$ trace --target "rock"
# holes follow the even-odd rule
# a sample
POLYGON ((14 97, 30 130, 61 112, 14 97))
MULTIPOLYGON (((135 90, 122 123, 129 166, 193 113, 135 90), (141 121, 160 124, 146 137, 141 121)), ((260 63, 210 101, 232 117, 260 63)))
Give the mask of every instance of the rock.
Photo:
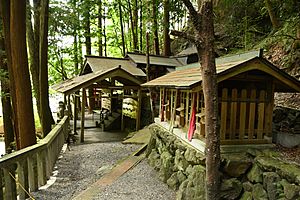
POLYGON ((148 157, 148 162, 150 166, 154 167, 155 171, 156 170, 160 169, 160 163, 161 165, 160 156, 157 152, 156 149, 152 149, 152 150, 148 157))
POLYGON ((256 159, 257 163, 261 169, 262 169, 265 171, 276 171, 281 177, 286 179, 290 182, 300 184, 300 168, 297 166, 293 164, 289 164, 277 159, 271 157, 259 156, 256 159))
POLYGON ((147 146, 146 153, 146 157, 148 157, 152 151, 152 149, 155 149, 156 145, 156 140, 154 136, 153 135, 152 133, 149 141, 149 142, 147 146))
POLYGON ((248 181, 249 182, 244 182, 243 185, 244 191, 251 192, 253 191, 253 184, 248 181))
POLYGON ((268 196, 266 191, 264 189, 262 184, 258 183, 254 185, 253 188, 252 195, 254 200, 268 200, 268 196))
POLYGON ((251 167, 252 163, 251 161, 236 159, 238 160, 227 160, 226 164, 224 168, 224 170, 228 175, 232 177, 236 177, 236 178, 241 176, 241 175, 245 174, 246 171, 251 167))
POLYGON ((167 184, 171 189, 176 190, 177 190, 179 186, 179 182, 177 177, 177 173, 173 173, 169 179, 167 180, 167 184))
POLYGON ((174 168, 178 170, 179 171, 185 171, 186 169, 189 165, 189 164, 183 155, 184 152, 180 151, 178 148, 175 153, 174 166, 174 168))
POLYGON ((284 180, 282 181, 281 182, 282 187, 283 185, 284 195, 288 200, 296 199, 300 199, 300 186, 293 184, 290 183, 285 180, 284 180))
POLYGON ((173 157, 168 151, 164 151, 161 155, 161 167, 159 171, 159 175, 160 179, 164 182, 166 182, 172 174, 173 172, 173 157))
POLYGON ((248 180, 253 183, 262 183, 262 173, 263 173, 262 171, 257 164, 253 164, 253 167, 252 168, 247 175, 248 180))
POLYGON ((277 200, 278 198, 279 193, 277 191, 277 184, 281 179, 277 173, 273 172, 264 172, 263 175, 263 185, 267 192, 269 200, 277 200))
POLYGON ((187 178, 182 171, 178 171, 177 173, 177 177, 179 184, 180 184, 186 180, 187 178))
POLYGON ((240 200, 252 200, 252 193, 250 192, 247 192, 243 193, 242 198, 241 196, 240 200))
POLYGON ((203 166, 199 165, 194 165, 192 169, 192 171, 190 175, 189 174, 188 178, 193 185, 194 186, 200 189, 203 188, 205 188, 205 168, 203 166))
POLYGON ((193 167, 194 166, 190 165, 186 168, 185 174, 188 176, 192 173, 193 169, 193 167))
POLYGON ((176 200, 184 200, 185 198, 185 194, 186 188, 189 182, 189 180, 185 180, 179 187, 179 188, 176 194, 176 200))
POLYGON ((222 182, 221 187, 221 198, 230 200, 231 199, 235 199, 240 196, 242 189, 243 189, 242 184, 238 179, 234 178, 230 179, 227 179, 222 182))
POLYGON ((194 165, 199 164, 200 164, 200 163, 196 156, 197 153, 196 150, 189 148, 187 148, 184 154, 185 159, 189 162, 194 165))

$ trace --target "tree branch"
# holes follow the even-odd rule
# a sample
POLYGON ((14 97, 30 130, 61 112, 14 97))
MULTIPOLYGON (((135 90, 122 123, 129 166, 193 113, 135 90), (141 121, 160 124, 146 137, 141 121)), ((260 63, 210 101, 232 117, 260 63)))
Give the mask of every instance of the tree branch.
POLYGON ((202 15, 196 11, 190 0, 182 0, 182 1, 186 7, 189 11, 189 12, 191 19, 192 22, 195 28, 199 31, 201 30, 201 21, 202 15))
POLYGON ((175 30, 171 30, 170 34, 174 36, 175 36, 186 39, 193 43, 197 46, 201 46, 203 42, 202 38, 200 41, 197 37, 196 37, 193 35, 191 35, 185 32, 175 30))

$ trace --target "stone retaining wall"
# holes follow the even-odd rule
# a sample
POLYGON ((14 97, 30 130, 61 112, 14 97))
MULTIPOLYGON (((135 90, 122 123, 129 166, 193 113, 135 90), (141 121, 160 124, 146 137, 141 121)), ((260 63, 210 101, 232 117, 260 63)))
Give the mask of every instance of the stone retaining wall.
MULTIPOLYGON (((285 163, 277 158, 279 156, 270 150, 259 151, 254 149, 249 151, 247 152, 235 154, 222 155, 221 170, 220 168, 222 181, 221 190, 221 195, 222 199, 264 200, 265 199, 275 200, 279 199, 284 200, 296 200, 300 199, 300 170, 299 166, 285 163)), ((171 188, 177 191, 177 200, 201 200, 205 199, 205 156, 201 153, 189 145, 184 143, 174 135, 162 127, 156 124, 153 124, 149 127, 152 135, 147 150, 148 163, 158 171, 159 178, 171 188)))

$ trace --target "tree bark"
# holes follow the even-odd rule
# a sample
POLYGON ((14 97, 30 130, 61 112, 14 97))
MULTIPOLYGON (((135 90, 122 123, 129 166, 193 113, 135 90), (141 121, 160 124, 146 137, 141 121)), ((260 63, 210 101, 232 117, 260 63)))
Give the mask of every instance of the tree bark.
MULTIPOLYGON (((6 153, 11 153, 12 149, 11 143, 14 142, 14 133, 12 121, 12 110, 10 94, 9 81, 8 75, 7 77, 1 79, 1 90, 4 95, 1 96, 2 105, 3 119, 4 132, 5 148, 6 153)), ((6 56, 4 55, 5 51, 4 39, 3 34, 0 34, 0 68, 8 73, 7 64, 5 61, 6 56)))
POLYGON ((10 2, 10 33, 11 55, 11 65, 14 83, 15 83, 14 88, 16 96, 12 99, 15 103, 14 113, 16 118, 19 120, 17 125, 19 136, 16 138, 17 142, 17 148, 20 149, 30 146, 36 143, 35 129, 34 122, 33 109, 31 88, 29 72, 28 67, 27 52, 26 45, 26 1, 12 0, 10 2))
POLYGON ((90 22, 90 0, 85 0, 85 8, 84 15, 85 31, 85 41, 86 51, 86 55, 91 55, 91 39, 90 22))
POLYGON ((15 138, 17 149, 19 146, 19 140, 16 139, 19 138, 18 119, 15 114, 16 104, 16 100, 15 102, 16 97, 15 84, 14 79, 12 65, 11 45, 10 26, 10 1, 4 0, 0 0, 0 11, 2 19, 3 25, 4 41, 7 59, 7 61, 9 76, 10 93, 12 101, 12 121, 15 138))
POLYGON ((103 46, 102 42, 103 44, 102 37, 102 8, 103 10, 102 5, 102 0, 99 0, 98 3, 98 27, 99 31, 98 40, 99 56, 103 56, 103 46))
POLYGON ((49 0, 43 0, 41 1, 40 26, 40 47, 39 45, 40 51, 39 49, 40 55, 40 66, 39 70, 40 93, 41 109, 40 107, 41 113, 41 122, 43 135, 46 136, 51 130, 51 125, 55 123, 52 114, 49 104, 49 95, 48 74, 48 29, 49 7, 49 0))
POLYGON ((265 4, 268 12, 269 14, 270 19, 274 30, 277 30, 279 28, 280 24, 273 10, 273 8, 271 4, 270 0, 265 0, 265 4))
POLYGON ((157 0, 152 0, 152 9, 153 25, 154 41, 155 54, 158 55, 160 54, 159 43, 158 31, 157 14, 157 0))
POLYGON ((212 0, 203 0, 198 14, 189 0, 183 0, 184 3, 189 11, 192 22, 195 29, 195 36, 198 41, 196 44, 198 55, 200 59, 199 61, 201 65, 203 90, 205 106, 205 122, 206 144, 205 153, 206 151, 206 200, 216 200, 220 199, 220 177, 219 173, 220 159, 220 142, 218 130, 218 99, 217 101, 218 94, 214 47, 214 35, 213 12, 213 4, 212 0))
POLYGON ((169 31, 171 30, 169 29, 170 23, 170 4, 169 0, 165 0, 163 1, 164 5, 164 20, 163 18, 164 24, 164 52, 164 56, 169 56, 171 55, 170 38, 169 31))
POLYGON ((119 12, 120 22, 121 35, 122 39, 122 51, 124 57, 126 53, 125 42, 124 32, 123 21, 122 8, 121 3, 122 2, 118 1, 119 12))

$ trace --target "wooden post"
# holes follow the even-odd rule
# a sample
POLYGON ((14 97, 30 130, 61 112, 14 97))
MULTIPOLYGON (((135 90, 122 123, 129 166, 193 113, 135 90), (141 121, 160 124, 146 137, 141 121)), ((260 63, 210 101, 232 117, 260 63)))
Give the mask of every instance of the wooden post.
POLYGON ((75 92, 74 97, 74 110, 73 125, 73 129, 74 135, 77 135, 77 130, 76 132, 77 126, 77 122, 78 112, 77 107, 78 97, 76 96, 78 93, 79 92, 75 92))
POLYGON ((259 98, 258 111, 258 120, 257 135, 257 139, 263 139, 264 127, 264 122, 265 106, 265 91, 263 90, 261 90, 259 94, 259 98))
POLYGON ((176 115, 176 107, 177 101, 178 89, 176 89, 175 94, 175 100, 172 99, 174 99, 173 96, 173 92, 172 90, 171 102, 172 100, 171 107, 171 120, 169 129, 172 133, 173 131, 174 126, 174 122, 176 115))
POLYGON ((250 98, 251 103, 250 104, 249 116, 248 131, 248 139, 252 140, 253 138, 254 132, 255 120, 256 104, 256 89, 252 89, 251 91, 250 98))
POLYGON ((10 166, 7 166, 9 167, 3 169, 4 174, 5 186, 5 198, 3 198, 8 200, 12 199, 17 199, 17 195, 16 182, 14 179, 16 177, 15 175, 16 165, 14 164, 10 166))
POLYGON ((123 88, 122 100, 122 104, 121 109, 122 107, 121 118, 121 131, 124 131, 124 116, 123 112, 124 106, 124 90, 123 88))
POLYGON ((141 120, 141 99, 142 101, 141 94, 141 89, 138 89, 138 102, 137 102, 138 104, 136 114, 137 112, 136 117, 136 130, 137 132, 140 128, 141 120))
POLYGON ((232 89, 231 96, 232 101, 231 104, 230 121, 230 131, 229 135, 230 139, 235 139, 236 131, 236 123, 237 107, 237 89, 232 89))
MULTIPOLYGON (((28 173, 28 164, 26 158, 23 162, 23 160, 18 163, 18 169, 17 175, 18 173, 18 179, 19 183, 23 186, 26 191, 29 191, 28 173)), ((27 193, 21 188, 19 186, 19 199, 25 199, 29 197, 27 193)))
POLYGON ((83 143, 84 141, 84 128, 85 116, 85 112, 86 96, 86 92, 85 88, 82 88, 82 101, 81 116, 81 129, 80 142, 83 143))
POLYGON ((28 171, 29 183, 30 191, 37 191, 38 189, 38 180, 37 163, 37 157, 35 153, 34 155, 33 155, 27 159, 28 163, 28 171))
POLYGON ((240 103, 240 116, 239 133, 239 139, 242 140, 244 139, 245 135, 246 117, 246 113, 247 107, 245 106, 247 106, 246 102, 243 102, 244 101, 246 101, 247 97, 247 91, 246 89, 242 89, 241 94, 241 100, 242 102, 240 103))
POLYGON ((227 124, 227 106, 228 108, 227 103, 228 105, 227 101, 228 95, 228 90, 227 88, 223 88, 222 91, 221 108, 221 120, 220 124, 221 122, 220 133, 220 138, 221 140, 225 140, 226 136, 227 124))
POLYGON ((187 91, 186 96, 186 102, 185 117, 185 124, 186 128, 188 128, 189 122, 189 91, 187 91))

